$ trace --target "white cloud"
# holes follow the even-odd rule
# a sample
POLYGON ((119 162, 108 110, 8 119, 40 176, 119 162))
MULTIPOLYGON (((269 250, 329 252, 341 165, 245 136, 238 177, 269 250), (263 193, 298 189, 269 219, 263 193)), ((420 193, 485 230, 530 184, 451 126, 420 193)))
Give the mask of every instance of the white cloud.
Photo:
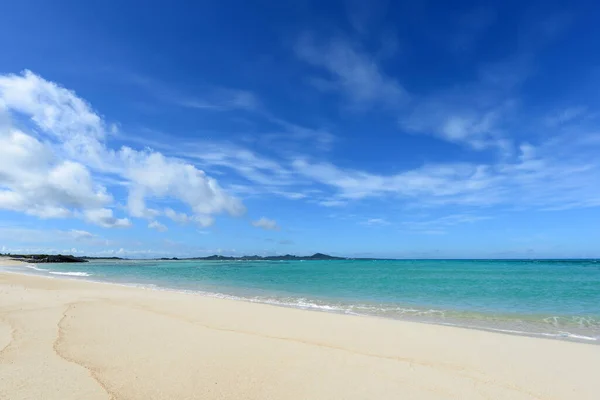
MULTIPOLYGON (((341 168, 333 163, 315 161, 304 158, 285 160, 264 157, 260 154, 230 145, 207 145, 205 154, 199 151, 188 156, 195 157, 208 167, 224 167, 250 181, 251 185, 229 184, 228 189, 247 196, 272 195, 306 201, 328 207, 344 206, 350 202, 362 199, 380 197, 392 197, 410 204, 432 207, 453 204, 465 206, 515 205, 520 198, 522 207, 555 207, 561 199, 568 199, 566 207, 589 206, 595 204, 598 191, 583 183, 587 179, 593 181, 600 168, 592 153, 600 143, 597 135, 580 135, 561 139, 555 137, 536 145, 522 143, 514 149, 515 154, 485 163, 450 163, 428 164, 409 170, 401 170, 396 173, 384 174, 358 169, 341 168), (574 182, 580 182, 580 187, 576 189, 574 182)), ((186 215, 178 218, 186 222, 186 215)))
POLYGON ((487 166, 481 166, 465 164, 433 165, 407 171, 394 175, 379 175, 358 170, 352 170, 342 169, 330 163, 311 163, 305 160, 299 159, 293 162, 294 167, 299 172, 319 182, 337 188, 339 199, 356 199, 393 194, 405 197, 413 197, 430 195, 448 197, 471 191, 476 191, 483 188, 489 184, 488 179, 487 166))
POLYGON ((168 229, 165 225, 157 221, 152 221, 148 224, 148 228, 154 229, 160 232, 166 232, 168 229))
MULTIPOLYGON (((11 128, 9 117, 2 117, 0 137, 2 150, 0 161, 0 207, 43 217, 59 217, 80 216, 88 221, 106 227, 123 227, 132 224, 128 219, 114 217, 111 208, 113 200, 106 187, 96 184, 96 180, 109 181, 115 177, 129 188, 128 205, 129 214, 134 217, 153 218, 161 213, 146 204, 148 200, 161 199, 177 200, 190 208, 193 214, 192 219, 203 226, 211 224, 215 214, 226 212, 235 216, 243 214, 246 210, 240 201, 226 193, 215 180, 191 164, 150 150, 138 151, 128 147, 113 151, 106 145, 107 129, 111 129, 91 107, 74 93, 27 71, 20 75, 0 75, 0 111, 7 111, 17 118, 25 117, 39 129, 26 133, 11 128)), ((250 102, 247 97, 238 96, 236 102, 241 104, 250 102)))
POLYGON ((258 220, 252 222, 252 225, 266 230, 278 230, 280 229, 276 222, 276 221, 263 217, 258 220))
POLYGON ((324 150, 329 150, 337 139, 334 135, 325 129, 314 129, 299 125, 277 117, 268 112, 263 112, 262 115, 270 122, 283 128, 283 132, 277 133, 269 133, 261 136, 258 140, 270 142, 271 146, 279 148, 287 142, 291 140, 301 142, 308 142, 315 145, 317 149, 324 150))
POLYGON ((362 223, 363 225, 372 226, 383 226, 390 225, 390 222, 385 219, 381 218, 371 218, 364 221, 362 223))
MULTIPOLYGON (((367 54, 349 41, 338 39, 318 43, 308 34, 298 41, 295 49, 297 56, 308 63, 325 70, 331 75, 329 79, 313 78, 312 81, 318 89, 327 91, 336 90, 345 93, 354 106, 374 104, 385 105, 398 116, 399 126, 403 131, 434 136, 446 141, 468 146, 475 150, 496 149, 506 154, 512 152, 511 143, 507 138, 506 130, 510 127, 517 108, 516 90, 529 74, 531 62, 528 56, 518 56, 483 66, 474 81, 458 82, 451 87, 426 93, 408 93, 396 79, 383 73, 376 58, 367 54)), ((472 35, 468 32, 483 29, 493 20, 493 14, 488 10, 482 9, 465 16, 469 28, 464 36, 456 38, 458 47, 468 47, 472 35)))
POLYGON ((401 223, 402 226, 411 232, 425 234, 443 234, 447 233, 447 229, 451 227, 463 224, 472 224, 480 221, 492 219, 493 217, 489 216, 472 214, 450 214, 441 217, 429 219, 422 219, 407 221, 401 223))
POLYGON ((515 103, 511 99, 501 98, 491 102, 481 99, 489 93, 474 93, 482 89, 463 88, 440 94, 435 94, 414 102, 409 113, 404 113, 400 118, 400 127, 409 132, 433 135, 450 142, 467 145, 476 150, 482 150, 488 148, 498 148, 503 151, 507 151, 510 143, 506 139, 504 129, 515 107, 515 103), (471 92, 471 96, 463 96, 471 92))
POLYGON ((381 71, 374 59, 348 42, 340 39, 330 41, 324 44, 316 44, 313 38, 307 35, 299 40, 295 48, 296 53, 299 58, 317 67, 323 68, 329 72, 331 80, 312 80, 322 89, 326 90, 330 88, 341 91, 346 94, 353 105, 365 105, 377 103, 389 106, 398 106, 408 99, 408 93, 398 82, 381 71))
POLYGON ((555 113, 551 116, 547 117, 545 121, 548 126, 553 127, 559 126, 573 121, 579 118, 584 117, 588 110, 587 107, 581 106, 575 106, 573 107, 568 107, 555 113))
POLYGON ((214 222, 214 218, 210 216, 206 215, 196 215, 192 217, 192 221, 193 221, 202 227, 206 227, 211 226, 214 222))
POLYGON ((101 226, 106 228, 110 228, 114 227, 119 228, 126 228, 132 225, 129 219, 125 218, 117 218, 113 216, 113 212, 111 209, 103 208, 101 209, 94 209, 85 211, 84 214, 85 219, 90 222, 101 226))
POLYGON ((105 187, 94 183, 92 176, 88 169, 80 163, 61 159, 57 157, 52 147, 31 136, 11 127, 3 127, 0 131, 0 208, 21 212, 43 218, 62 218, 76 215, 80 210, 94 210, 109 204, 112 200, 105 187))
POLYGON ((514 56, 497 62, 481 66, 477 72, 476 78, 461 82, 456 82, 450 87, 440 88, 421 94, 412 93, 412 102, 399 113, 399 127, 406 132, 430 135, 449 142, 468 146, 474 150, 495 149, 506 155, 512 153, 512 144, 509 139, 511 131, 522 131, 524 122, 519 118, 519 101, 518 90, 531 73, 532 60, 528 54, 514 56))
POLYGON ((339 207, 344 206, 349 202, 346 200, 341 200, 333 198, 334 199, 330 199, 319 201, 318 204, 319 204, 326 207, 339 207))
POLYGON ((260 103, 257 97, 251 92, 242 90, 226 89, 220 89, 215 91, 215 92, 211 98, 207 99, 181 98, 176 101, 178 105, 185 107, 204 110, 221 111, 225 111, 238 109, 247 110, 255 110, 260 107, 260 103))
POLYGON ((166 208, 164 211, 164 215, 172 220, 181 224, 190 223, 195 223, 203 227, 207 227, 213 224, 214 220, 210 215, 203 214, 191 215, 184 213, 177 212, 170 208, 166 208))
POLYGON ((1 246, 0 253, 23 254, 49 254, 78 255, 76 254, 82 255, 85 253, 84 251, 73 247, 69 248, 43 247, 17 247, 1 246))
POLYGON ((81 136, 86 138, 90 137, 101 139, 104 135, 104 125, 100 117, 92 111, 87 103, 76 96, 74 92, 65 89, 34 74, 30 71, 24 71, 22 76, 14 75, 4 75, 0 76, 1 103, 6 107, 27 115, 42 129, 49 134, 65 137, 70 136, 81 136), (58 105, 62 106, 59 111, 54 107, 58 105))
POLYGON ((521 154, 513 158, 494 163, 484 164, 461 163, 453 164, 433 164, 391 175, 376 174, 364 171, 340 168, 330 163, 317 163, 298 158, 292 163, 298 173, 334 190, 331 201, 352 200, 377 197, 392 196, 414 205, 431 207, 444 205, 481 206, 501 205, 513 207, 555 209, 600 206, 600 189, 588 182, 596 182, 600 173, 600 163, 596 156, 598 148, 586 140, 573 141, 569 136, 535 146, 526 143, 520 147, 521 154))
POLYGON ((118 249, 111 249, 93 252, 88 253, 94 256, 113 257, 122 257, 126 258, 130 257, 135 258, 144 258, 164 256, 172 256, 173 252, 169 251, 150 249, 132 249, 120 248, 118 249))
POLYGON ((94 239, 95 235, 89 232, 81 230, 77 230, 74 229, 70 230, 70 234, 74 239, 79 240, 94 239))
POLYGON ((142 216, 146 214, 141 210, 148 210, 143 201, 147 197, 154 197, 163 198, 168 197, 177 199, 190 207, 198 220, 207 221, 215 214, 225 212, 235 216, 243 215, 245 208, 239 200, 228 195, 219 185, 216 180, 208 176, 191 164, 175 159, 169 159, 160 153, 151 151, 141 152, 125 147, 121 151, 121 157, 126 168, 123 175, 131 181, 130 198, 135 198, 134 202, 130 201, 130 211, 134 216, 142 216), (131 208, 132 203, 136 206, 131 208))
POLYGON ((280 163, 272 159, 261 156, 252 151, 242 147, 228 143, 220 143, 200 142, 198 143, 187 143, 183 146, 186 150, 177 149, 175 152, 179 157, 193 160, 206 167, 218 168, 219 167, 228 169, 234 171, 245 179, 253 183, 273 187, 290 185, 296 183, 297 179, 291 171, 280 163))
POLYGON ((260 101, 255 94, 249 91, 237 89, 219 88, 204 88, 205 97, 189 96, 178 91, 163 82, 144 76, 138 74, 124 73, 129 82, 138 86, 156 98, 166 103, 173 104, 177 106, 201 110, 212 111, 251 110, 255 110, 260 108, 260 101))
MULTIPOLYGON (((330 206, 340 206, 356 200, 387 197, 412 205, 431 207, 450 204, 468 207, 498 205, 514 207, 550 209, 600 206, 600 190, 593 185, 600 173, 597 157, 598 136, 589 134, 551 138, 541 143, 514 145, 513 153, 489 162, 428 164, 412 169, 386 173, 358 168, 352 169, 303 157, 288 159, 272 154, 268 156, 228 143, 179 143, 172 145, 161 143, 160 151, 148 149, 141 151, 128 147, 113 150, 108 145, 107 125, 90 106, 71 92, 28 72, 21 75, 0 75, 0 207, 45 218, 77 217, 105 227, 122 227, 131 225, 130 219, 115 215, 119 209, 111 193, 115 182, 127 192, 126 212, 132 217, 153 220, 161 215, 181 223, 196 223, 201 226, 211 225, 218 214, 242 215, 244 205, 224 188, 230 188, 246 195, 273 195, 330 206), (212 175, 230 178, 224 187, 199 168, 207 169, 212 175), (179 211, 165 207, 165 200, 179 211)), ((485 71, 477 82, 460 88, 412 99, 410 116, 404 119, 415 132, 432 134, 453 142, 466 144, 474 148, 513 147, 506 140, 504 123, 513 110, 510 87, 517 85, 522 74, 507 77, 492 68, 485 71)), ((380 101, 357 90, 355 101, 380 101)), ((389 82, 379 69, 366 69, 378 72, 382 82, 389 82)), ((574 113, 562 114, 562 120, 571 121, 574 113)), ((335 84, 343 81, 342 75, 334 75, 335 84)), ((349 51, 362 60, 360 53, 349 51)))
POLYGON ((190 221, 191 220, 190 216, 184 213, 179 213, 174 210, 170 208, 166 208, 164 211, 164 215, 174 221, 180 223, 186 223, 190 221))
POLYGON ((277 195, 288 199, 297 200, 304 199, 309 197, 309 195, 305 193, 294 192, 280 191, 273 191, 272 193, 277 195))
POLYGON ((415 233, 427 235, 445 235, 447 232, 445 230, 441 229, 429 229, 427 230, 419 230, 415 231, 415 233))

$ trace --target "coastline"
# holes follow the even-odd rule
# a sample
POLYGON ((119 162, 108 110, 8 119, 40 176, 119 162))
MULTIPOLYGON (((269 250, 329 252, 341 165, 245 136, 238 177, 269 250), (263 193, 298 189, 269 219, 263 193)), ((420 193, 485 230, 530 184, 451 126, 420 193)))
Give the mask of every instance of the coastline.
MULTIPOLYGON (((213 298, 224 299, 321 312, 379 318, 455 327, 513 335, 561 340, 600 345, 600 333, 597 329, 581 327, 585 323, 595 323, 593 317, 572 317, 570 322, 567 316, 531 315, 519 313, 485 313, 444 308, 436 308, 405 304, 388 304, 366 303, 360 300, 353 301, 322 298, 284 293, 264 293, 260 295, 253 294, 230 287, 222 286, 189 285, 182 287, 173 286, 171 282, 152 280, 144 282, 137 277, 130 276, 125 280, 102 277, 106 265, 92 265, 92 267, 101 267, 102 271, 75 264, 33 264, 0 256, 0 272, 12 273, 56 279, 65 279, 155 290, 204 296, 213 298)), ((135 262, 130 260, 118 260, 124 263, 135 262)))
POLYGON ((594 345, 502 334, 462 328, 387 319, 324 313, 174 292, 150 290, 57 277, 52 279, 27 275, 0 273, 0 398, 92 399, 193 398, 290 398, 346 398, 353 399, 406 397, 424 399, 460 398, 529 399, 593 399, 600 390, 594 372, 600 368, 600 348, 594 345))

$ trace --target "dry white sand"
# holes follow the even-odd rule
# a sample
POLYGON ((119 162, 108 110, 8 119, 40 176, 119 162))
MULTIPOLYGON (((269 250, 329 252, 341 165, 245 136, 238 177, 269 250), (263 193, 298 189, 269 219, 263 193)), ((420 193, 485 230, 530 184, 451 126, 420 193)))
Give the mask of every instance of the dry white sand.
POLYGON ((507 335, 465 329, 372 318, 330 314, 176 293, 83 282, 0 273, 0 399, 78 399, 266 399, 543 399, 596 400, 600 398, 600 346, 507 335))

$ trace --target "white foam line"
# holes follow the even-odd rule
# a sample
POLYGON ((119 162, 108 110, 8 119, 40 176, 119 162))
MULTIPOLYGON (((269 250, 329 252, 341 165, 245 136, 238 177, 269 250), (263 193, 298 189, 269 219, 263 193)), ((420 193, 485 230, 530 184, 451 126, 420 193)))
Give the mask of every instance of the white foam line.
MULTIPOLYGON (((357 313, 351 310, 353 307, 372 309, 367 307, 355 307, 357 306, 343 307, 317 304, 311 302, 304 298, 299 298, 294 301, 285 301, 268 298, 264 299, 258 298, 244 297, 222 293, 197 290, 179 289, 163 287, 153 284, 117 283, 119 282, 101 281, 91 279, 86 281, 97 283, 162 291, 198 295, 215 298, 265 304, 325 312, 334 312, 366 317, 386 318, 379 315, 375 315, 367 313, 357 313)), ((565 338, 597 342, 600 341, 600 337, 593 337, 575 334, 568 332, 551 333, 541 332, 533 332, 496 328, 481 326, 451 323, 447 322, 421 321, 410 320, 413 322, 441 325, 463 328, 513 334, 524 336, 532 336, 558 338, 565 338)), ((48 272, 51 274, 65 276, 76 276, 87 277, 93 275, 83 272, 58 272, 40 268, 27 264, 25 267, 39 271, 48 272)), ((425 313, 432 312, 437 312, 440 310, 429 310, 425 313)), ((416 309, 405 309, 409 311, 416 311, 416 309)), ((50 275, 45 278, 54 279, 50 275)), ((15 271, 6 271, 8 272, 19 273, 15 271)))
POLYGON ((50 274, 56 275, 75 276, 88 277, 92 275, 84 272, 70 272, 72 271, 67 272, 49 271, 50 274))
POLYGON ((600 338, 580 335, 575 334, 568 332, 551 333, 539 332, 532 332, 516 330, 504 329, 488 327, 484 327, 471 325, 464 325, 456 324, 452 323, 440 322, 441 325, 446 325, 455 327, 459 327, 472 329, 483 330, 498 332, 515 334, 522 335, 526 335, 543 336, 561 338, 569 338, 585 340, 592 341, 598 341, 600 338))
POLYGON ((34 265, 29 264, 25 264, 24 267, 32 269, 37 271, 44 272, 49 272, 50 270, 42 268, 37 267, 34 265))

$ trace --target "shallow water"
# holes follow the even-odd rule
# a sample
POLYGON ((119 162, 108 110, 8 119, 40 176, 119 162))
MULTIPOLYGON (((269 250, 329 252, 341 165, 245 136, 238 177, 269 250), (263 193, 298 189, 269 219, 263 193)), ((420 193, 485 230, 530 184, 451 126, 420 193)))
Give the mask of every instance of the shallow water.
POLYGON ((119 283, 182 291, 200 292, 204 294, 316 310, 438 323, 587 342, 600 344, 600 260, 353 260, 331 261, 96 261, 83 264, 41 264, 2 268, 39 275, 119 283))

